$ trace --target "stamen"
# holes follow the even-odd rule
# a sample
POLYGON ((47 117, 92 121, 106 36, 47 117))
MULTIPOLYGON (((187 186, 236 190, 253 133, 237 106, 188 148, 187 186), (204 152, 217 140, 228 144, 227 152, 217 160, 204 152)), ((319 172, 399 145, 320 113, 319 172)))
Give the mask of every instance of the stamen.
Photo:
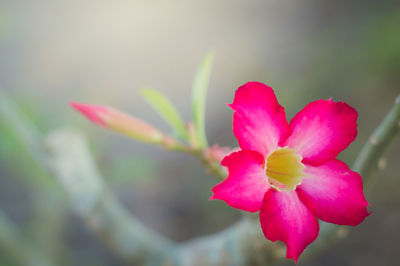
POLYGON ((287 147, 279 148, 272 153, 267 159, 266 166, 266 173, 268 177, 268 180, 272 186, 280 190, 292 190, 296 188, 296 186, 300 184, 304 173, 303 171, 305 166, 301 163, 302 157, 293 150, 287 147))

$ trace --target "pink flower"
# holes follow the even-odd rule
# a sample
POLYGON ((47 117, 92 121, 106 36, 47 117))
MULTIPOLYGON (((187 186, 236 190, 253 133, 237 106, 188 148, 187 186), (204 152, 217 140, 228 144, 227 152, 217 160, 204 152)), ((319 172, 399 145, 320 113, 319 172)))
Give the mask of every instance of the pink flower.
POLYGON ((219 199, 236 208, 251 212, 259 212, 260 222, 265 237, 272 241, 280 240, 287 244, 287 257, 296 261, 305 248, 317 238, 319 230, 318 219, 330 223, 355 226, 362 222, 369 214, 366 208, 368 204, 363 194, 362 180, 359 174, 350 170, 348 165, 334 158, 357 137, 357 111, 343 102, 335 102, 331 100, 320 100, 310 103, 293 118, 288 125, 283 107, 278 103, 273 90, 264 84, 256 82, 249 82, 240 87, 236 92, 234 100, 230 107, 234 110, 233 119, 233 132, 242 150, 230 154, 223 159, 221 164, 230 170, 227 179, 214 187, 211 199, 219 199))

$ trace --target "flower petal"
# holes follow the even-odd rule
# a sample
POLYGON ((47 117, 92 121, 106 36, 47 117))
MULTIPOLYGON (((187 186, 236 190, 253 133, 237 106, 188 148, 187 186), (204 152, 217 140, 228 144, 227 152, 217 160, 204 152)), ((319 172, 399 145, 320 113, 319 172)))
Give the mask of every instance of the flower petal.
POLYGON ((289 125, 292 131, 291 136, 280 145, 297 149, 300 155, 304 158, 302 162, 314 165, 320 165, 329 160, 333 159, 355 139, 357 134, 357 111, 353 108, 343 102, 335 102, 331 100, 319 100, 310 103, 293 118, 289 125))
POLYGON ((272 241, 280 240, 286 243, 287 247, 287 258, 292 258, 297 262, 298 258, 305 248, 317 238, 319 230, 319 225, 317 220, 312 213, 300 200, 296 192, 294 191, 278 191, 274 189, 270 189, 265 195, 264 202, 260 214, 260 220, 262 229, 266 238, 272 241))
POLYGON ((280 140, 286 138, 289 133, 289 129, 285 114, 284 109, 278 102, 272 89, 267 85, 257 82, 249 82, 239 87, 236 92, 234 100, 230 107, 234 110, 233 123, 233 131, 235 136, 238 140, 240 147, 244 150, 255 150, 267 157, 268 153, 275 150, 280 140))
POLYGON ((256 151, 242 151, 234 152, 224 158, 221 164, 228 167, 229 173, 227 179, 215 186, 212 190, 214 193, 210 199, 219 199, 224 201, 231 206, 243 210, 253 212, 259 211, 261 207, 265 192, 269 189, 270 185, 269 185, 264 167, 265 162, 263 156, 256 151))
POLYGON ((316 167, 307 165, 305 171, 305 176, 302 181, 302 184, 297 187, 298 194, 303 203, 320 219, 324 221, 341 225, 350 225, 355 226, 362 222, 369 214, 366 208, 368 205, 363 193, 363 189, 362 180, 359 174, 350 170, 346 164, 338 160, 331 160, 323 165, 316 167))

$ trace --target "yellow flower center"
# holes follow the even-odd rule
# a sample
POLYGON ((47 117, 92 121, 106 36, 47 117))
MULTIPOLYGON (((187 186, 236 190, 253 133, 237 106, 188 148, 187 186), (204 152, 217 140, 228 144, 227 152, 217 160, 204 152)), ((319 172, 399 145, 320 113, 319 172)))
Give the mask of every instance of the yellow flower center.
POLYGON ((282 190, 292 190, 296 188, 296 186, 300 184, 304 173, 303 171, 305 167, 302 163, 302 157, 295 152, 294 150, 287 147, 282 147, 284 148, 279 148, 269 155, 266 162, 266 174, 268 178, 269 183, 275 188, 282 190))

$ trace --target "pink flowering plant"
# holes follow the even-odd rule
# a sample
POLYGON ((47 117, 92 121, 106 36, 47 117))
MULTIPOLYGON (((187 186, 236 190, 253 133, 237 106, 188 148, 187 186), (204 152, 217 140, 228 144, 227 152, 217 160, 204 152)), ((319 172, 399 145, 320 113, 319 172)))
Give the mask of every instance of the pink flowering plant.
MULTIPOLYGON (((33 189, 20 200, 32 199, 27 205, 32 212, 31 219, 22 222, 28 226, 22 228, 0 210, 0 247, 6 252, 0 262, 8 263, 10 258, 18 265, 39 266, 63 265, 66 252, 63 231, 68 209, 72 210, 91 233, 124 265, 155 266, 182 266, 207 265, 218 266, 275 265, 280 262, 303 263, 307 258, 326 252, 334 241, 343 240, 351 229, 363 222, 372 210, 364 194, 369 180, 377 170, 384 168, 386 164, 383 156, 400 132, 400 95, 393 106, 365 143, 351 166, 336 157, 357 138, 357 111, 347 103, 331 99, 314 101, 308 104, 288 122, 284 109, 279 103, 272 88, 260 82, 249 82, 231 90, 233 116, 232 129, 238 143, 232 147, 224 147, 217 144, 208 145, 205 116, 207 92, 213 58, 209 53, 198 67, 192 86, 192 120, 184 121, 175 107, 164 95, 152 89, 142 89, 142 96, 150 105, 171 127, 172 133, 166 133, 147 122, 111 107, 75 102, 70 103, 71 107, 97 125, 135 140, 194 157, 200 161, 211 176, 218 178, 209 188, 209 199, 223 201, 221 208, 226 204, 241 211, 241 217, 231 225, 218 232, 176 243, 148 227, 121 203, 102 176, 82 134, 74 130, 59 129, 46 135, 17 106, 0 89, 0 114, 3 151, 11 165, 19 164, 28 178, 24 181, 33 189), (14 141, 19 144, 8 145, 14 141)), ((217 201, 208 201, 206 194, 202 200, 210 206, 217 201)), ((92 263, 103 263, 102 258, 97 258, 92 263)), ((178 194, 179 200, 184 200, 187 195, 178 194)), ((91 259, 82 263, 90 263, 91 259)))
MULTIPOLYGON (((137 140, 161 146, 168 150, 182 152, 195 156, 202 162, 210 174, 218 177, 222 181, 213 187, 210 199, 222 200, 232 207, 251 213, 258 212, 260 226, 254 226, 251 216, 223 232, 181 245, 168 245, 162 253, 167 262, 176 261, 177 265, 188 265, 188 261, 194 261, 201 249, 204 261, 211 265, 221 265, 213 259, 223 260, 225 250, 233 250, 227 265, 246 265, 256 256, 264 256, 270 260, 279 258, 277 246, 268 241, 282 241, 286 247, 286 258, 293 259, 296 263, 306 247, 317 239, 320 229, 319 220, 328 223, 355 226, 361 223, 370 213, 367 209, 368 203, 365 197, 362 177, 369 176, 377 162, 399 130, 400 108, 398 102, 387 117, 373 134, 373 142, 367 142, 356 161, 353 171, 345 162, 337 159, 338 154, 349 146, 357 137, 357 111, 347 103, 331 100, 319 100, 309 103, 288 122, 284 109, 278 102, 272 88, 260 82, 247 82, 236 90, 233 103, 228 105, 233 109, 233 133, 238 142, 238 148, 221 147, 217 145, 209 146, 205 131, 205 104, 212 59, 212 55, 208 54, 200 66, 194 79, 192 103, 193 109, 193 121, 185 123, 171 102, 159 92, 149 89, 142 90, 144 97, 173 129, 174 135, 167 134, 139 119, 109 107, 72 102, 71 106, 92 121, 99 125, 137 140), (262 239, 261 249, 248 248, 249 243, 257 242, 262 234, 266 237, 262 239), (164 256, 171 251, 174 255, 164 256)), ((107 238, 112 238, 114 247, 119 240, 115 235, 106 233, 107 238)), ((330 232, 336 232, 337 228, 328 227, 330 232)), ((146 253, 139 253, 138 257, 145 256, 146 253)), ((147 245, 147 240, 141 244, 147 245)))
POLYGON ((241 150, 232 153, 224 158, 221 164, 229 169, 229 177, 212 189, 213 193, 211 199, 221 199, 231 206, 248 212, 259 212, 261 226, 266 238, 272 241, 281 240, 287 244, 287 258, 292 258, 296 261, 305 248, 317 238, 319 230, 317 218, 325 222, 355 226, 362 222, 369 214, 366 208, 368 204, 363 193, 362 179, 358 173, 351 171, 346 164, 336 159, 337 155, 355 139, 357 134, 357 111, 343 102, 335 102, 331 100, 319 100, 309 104, 293 118, 288 125, 284 109, 278 102, 272 89, 266 85, 258 82, 247 82, 236 91, 234 102, 229 106, 234 110, 233 121, 233 132, 239 143, 241 150))

